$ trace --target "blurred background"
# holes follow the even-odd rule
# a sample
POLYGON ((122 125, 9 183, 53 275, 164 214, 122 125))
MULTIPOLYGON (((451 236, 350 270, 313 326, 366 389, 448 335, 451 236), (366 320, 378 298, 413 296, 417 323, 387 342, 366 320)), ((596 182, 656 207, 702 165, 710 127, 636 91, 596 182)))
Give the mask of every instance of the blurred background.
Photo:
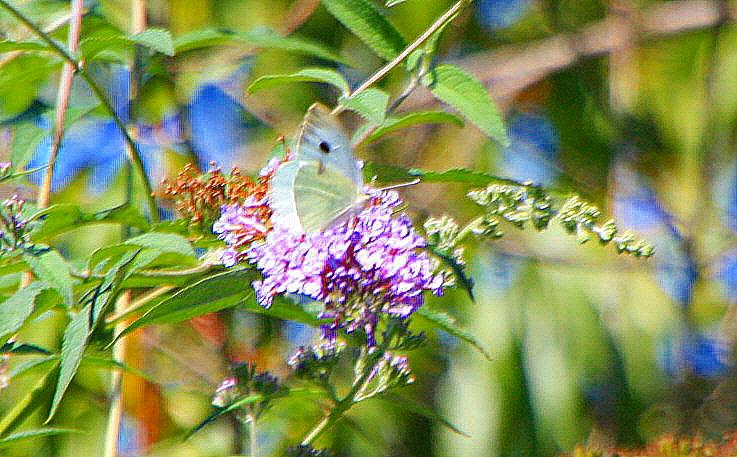
MULTIPOLYGON (((542 183, 558 192, 577 192, 655 245, 656 257, 645 261, 615 256, 613 250, 578 244, 560 230, 538 233, 507 228, 502 241, 473 243, 465 255, 476 284, 476 303, 457 291, 431 303, 456 317, 494 356, 491 362, 450 336, 430 330, 430 345, 409 357, 418 381, 404 392, 437 409, 470 437, 461 436, 392 402, 378 400, 357 406, 324 442, 340 456, 554 456, 585 442, 607 449, 637 446, 663 433, 701 431, 713 438, 737 427, 737 385, 733 353, 737 336, 737 41, 735 3, 727 1, 571 0, 478 0, 447 29, 436 60, 457 63, 481 79, 503 109, 512 145, 501 149, 472 126, 419 126, 357 151, 360 158, 382 164, 438 170, 461 167, 542 183)), ((238 44, 147 60, 141 69, 136 104, 129 104, 130 63, 113 55, 90 64, 89 70, 107 89, 121 118, 136 126, 146 168, 154 183, 174 175, 189 161, 205 170, 212 161, 226 169, 236 164, 252 174, 263 166, 279 134, 292 135, 307 107, 316 99, 334 105, 337 94, 324 86, 294 83, 247 96, 243 88, 262 74, 293 72, 306 65, 335 66, 355 87, 383 63, 314 0, 147 0, 149 25, 169 28, 175 36, 206 27, 245 31, 267 28, 311 39, 336 50, 346 61, 340 64, 277 50, 260 51, 238 44)), ((231 456, 239 431, 230 420, 221 419, 184 443, 182 435, 208 415, 212 394, 233 360, 250 360, 280 376, 288 375, 286 357, 315 336, 308 328, 235 310, 182 325, 150 327, 132 339, 128 363, 145 371, 147 378, 124 376, 125 411, 120 456, 231 456)), ((90 210, 107 208, 124 201, 126 168, 123 142, 113 123, 94 108, 86 86, 75 79, 70 106, 78 119, 66 133, 54 177, 52 202, 82 201, 90 210)), ((36 53, 0 53, 0 161, 21 157, 29 169, 47 163, 61 61, 36 53)), ((108 371, 84 364, 55 421, 88 433, 35 440, 0 450, 3 456, 98 456, 105 425, 108 371)), ((285 441, 297 441, 321 413, 316 406, 286 401, 275 405, 260 427, 263 455, 278 455, 285 441)), ((463 222, 477 214, 462 185, 425 184, 402 192, 417 220, 447 214, 463 222)), ((413 39, 453 2, 442 0, 409 0, 384 11, 407 39, 413 39)), ((104 26, 130 31, 130 3, 118 0, 86 1, 82 38, 104 26)), ((119 235, 119 229, 96 226, 54 240, 67 256, 78 260, 119 235)), ((63 41, 68 1, 31 0, 13 2, 63 41)), ((54 316, 38 321, 21 336, 48 348, 58 350, 63 321, 54 316)), ((0 413, 9 410, 37 380, 32 376, 12 378, 0 392, 0 413)), ((29 31, 0 11, 0 38, 31 39, 29 31)), ((34 198, 41 173, 24 184, 0 192, 34 198)), ((399 110, 429 108, 433 99, 420 89, 399 110)), ((395 71, 381 85, 396 95, 406 82, 402 71, 395 71)), ((9 374, 23 360, 9 360, 9 374)), ((171 218, 173 210, 165 205, 160 211, 171 218)))

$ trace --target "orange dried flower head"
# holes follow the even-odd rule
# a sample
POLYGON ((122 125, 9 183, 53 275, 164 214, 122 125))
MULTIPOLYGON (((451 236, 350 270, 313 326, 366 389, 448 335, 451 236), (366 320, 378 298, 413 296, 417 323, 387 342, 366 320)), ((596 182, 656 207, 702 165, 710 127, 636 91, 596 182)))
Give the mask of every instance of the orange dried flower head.
MULTIPOLYGON (((226 176, 218 166, 211 162, 211 168, 205 173, 200 172, 192 163, 186 165, 173 182, 167 179, 161 181, 164 188, 164 198, 172 200, 179 215, 191 223, 203 229, 208 228, 220 215, 221 207, 225 205, 237 205, 251 198, 262 200, 266 197, 270 176, 260 176, 257 181, 243 174, 239 168, 235 167, 226 176)), ((263 213, 264 217, 268 218, 270 214, 263 213)))

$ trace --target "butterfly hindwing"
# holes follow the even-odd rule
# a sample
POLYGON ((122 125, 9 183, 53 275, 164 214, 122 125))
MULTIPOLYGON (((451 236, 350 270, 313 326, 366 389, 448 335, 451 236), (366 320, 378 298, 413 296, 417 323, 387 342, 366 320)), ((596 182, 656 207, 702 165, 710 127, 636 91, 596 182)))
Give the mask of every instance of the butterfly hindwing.
POLYGON ((327 166, 320 174, 319 165, 312 162, 301 162, 294 183, 294 191, 295 207, 303 230, 310 232, 324 230, 330 224, 352 210, 359 199, 358 188, 344 175, 327 166))

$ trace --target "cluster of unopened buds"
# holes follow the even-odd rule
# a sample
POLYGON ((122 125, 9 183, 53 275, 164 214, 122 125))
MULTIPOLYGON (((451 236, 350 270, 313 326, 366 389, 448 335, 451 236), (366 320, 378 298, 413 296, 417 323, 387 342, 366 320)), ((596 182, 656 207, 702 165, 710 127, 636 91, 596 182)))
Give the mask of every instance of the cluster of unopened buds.
POLYGON ((15 194, 10 198, 4 200, 0 209, 0 247, 0 253, 8 253, 19 249, 23 249, 31 246, 30 238, 27 232, 28 225, 28 221, 22 212, 26 203, 15 194))

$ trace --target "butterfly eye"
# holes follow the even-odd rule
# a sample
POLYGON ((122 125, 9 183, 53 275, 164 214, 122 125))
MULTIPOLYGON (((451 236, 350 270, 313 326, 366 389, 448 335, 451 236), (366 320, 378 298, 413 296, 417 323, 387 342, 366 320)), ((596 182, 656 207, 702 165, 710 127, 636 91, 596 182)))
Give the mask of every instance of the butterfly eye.
POLYGON ((328 142, 322 141, 324 142, 320 142, 319 147, 321 151, 322 152, 326 154, 327 154, 331 152, 331 148, 328 142))

